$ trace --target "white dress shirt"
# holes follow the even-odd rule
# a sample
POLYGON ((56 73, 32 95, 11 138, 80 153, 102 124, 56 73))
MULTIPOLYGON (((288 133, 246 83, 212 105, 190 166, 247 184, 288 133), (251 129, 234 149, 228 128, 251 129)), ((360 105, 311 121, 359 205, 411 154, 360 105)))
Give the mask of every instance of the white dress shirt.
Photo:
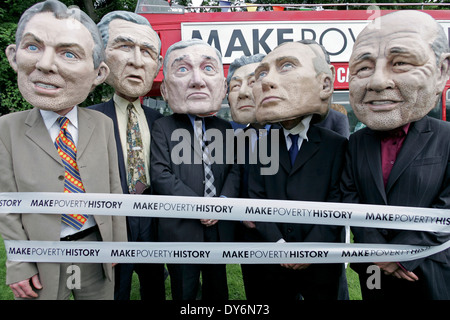
POLYGON ((283 130, 285 137, 286 142, 287 150, 289 150, 292 144, 291 137, 290 139, 289 134, 297 134, 299 135, 298 144, 298 149, 300 150, 303 140, 309 141, 308 140, 307 133, 309 129, 311 118, 312 120, 312 115, 309 115, 300 121, 296 126, 291 129, 287 129, 283 128, 283 130))

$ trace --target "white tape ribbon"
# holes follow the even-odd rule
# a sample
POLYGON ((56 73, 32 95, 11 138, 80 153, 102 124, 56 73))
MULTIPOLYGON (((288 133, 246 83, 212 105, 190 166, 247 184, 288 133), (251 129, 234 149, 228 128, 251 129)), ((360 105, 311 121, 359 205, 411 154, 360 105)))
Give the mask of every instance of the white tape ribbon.
MULTIPOLYGON (((440 209, 322 202, 288 201, 258 199, 214 198, 171 196, 107 194, 21 193, 0 193, 0 214, 53 214, 70 213, 79 214, 177 218, 230 220, 335 225, 424 231, 442 233, 450 233, 450 209, 440 209)), ((450 247, 450 241, 438 246, 429 247, 402 245, 324 243, 286 243, 282 244, 262 243, 133 243, 18 241, 4 240, 9 260, 44 262, 104 262, 155 263, 323 263, 401 261, 412 260, 428 256, 446 249, 450 247)))
POLYGON ((362 244, 326 243, 205 243, 166 242, 162 243, 122 242, 85 242, 13 241, 5 240, 5 246, 8 257, 10 261, 48 262, 99 263, 103 262, 132 263, 200 263, 223 264, 246 263, 250 264, 269 263, 330 263, 359 262, 406 261, 421 258, 436 253, 449 247, 450 241, 438 246, 431 247, 425 246, 395 245, 362 244))
POLYGON ((450 209, 423 208, 342 203, 254 199, 228 198, 212 197, 214 198, 194 197, 143 195, 138 196, 125 194, 61 193, 0 193, 0 213, 80 214, 152 217, 206 219, 219 219, 223 220, 273 222, 354 226, 380 228, 410 230, 450 233, 450 209))

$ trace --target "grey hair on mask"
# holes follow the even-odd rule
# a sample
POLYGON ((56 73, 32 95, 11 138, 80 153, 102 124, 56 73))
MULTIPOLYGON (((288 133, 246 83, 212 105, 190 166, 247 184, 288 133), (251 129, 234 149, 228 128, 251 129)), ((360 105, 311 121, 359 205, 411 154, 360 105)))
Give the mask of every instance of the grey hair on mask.
POLYGON ((227 78, 227 82, 228 86, 235 71, 240 68, 246 65, 261 62, 262 60, 265 56, 265 54, 259 53, 261 54, 257 54, 249 56, 242 56, 234 60, 230 65, 228 72, 227 78))
POLYGON ((219 50, 216 49, 218 48, 213 47, 203 40, 199 39, 189 39, 187 40, 183 40, 175 43, 170 46, 167 50, 164 58, 163 67, 163 74, 165 78, 168 66, 169 57, 172 52, 176 50, 180 50, 191 46, 198 45, 204 45, 209 46, 215 49, 216 54, 219 59, 219 62, 221 66, 223 66, 222 59, 222 55, 219 50))
MULTIPOLYGON (((119 11, 114 11, 109 13, 104 16, 98 24, 99 29, 102 37, 104 45, 106 49, 109 38, 109 25, 112 21, 116 19, 120 19, 137 24, 142 25, 148 26, 156 33, 153 29, 150 23, 147 19, 140 15, 132 12, 127 11, 123 11, 117 10, 119 11)), ((161 47, 161 42, 159 36, 157 36, 158 42, 158 53, 160 53, 161 47)))
POLYGON ((55 18, 62 20, 71 18, 75 19, 85 26, 92 36, 94 43, 93 56, 94 68, 97 69, 101 62, 105 60, 105 55, 101 36, 96 24, 89 16, 77 7, 72 7, 68 8, 65 4, 55 0, 47 0, 47 1, 38 3, 27 9, 22 15, 19 21, 15 37, 16 45, 19 45, 22 39, 23 33, 27 24, 36 14, 50 12, 54 14, 55 18))

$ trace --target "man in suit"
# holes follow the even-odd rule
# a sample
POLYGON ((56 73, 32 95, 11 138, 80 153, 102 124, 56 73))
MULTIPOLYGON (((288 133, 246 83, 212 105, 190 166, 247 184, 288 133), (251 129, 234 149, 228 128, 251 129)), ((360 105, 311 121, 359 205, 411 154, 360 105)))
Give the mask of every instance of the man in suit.
MULTIPOLYGON (((244 126, 242 129, 236 131, 237 141, 241 140, 245 142, 245 152, 242 159, 238 155, 238 163, 240 167, 241 174, 240 187, 240 198, 248 198, 248 177, 250 164, 250 160, 253 160, 253 155, 257 154, 259 136, 266 135, 271 126, 270 124, 263 125, 256 122, 256 107, 253 96, 252 90, 255 79, 254 72, 260 61, 265 57, 264 53, 251 56, 242 56, 234 60, 230 65, 227 77, 228 93, 228 100, 233 121, 238 124, 244 126)), ((257 300, 263 297, 265 282, 260 280, 264 278, 264 267, 257 264, 241 264, 244 285, 246 296, 248 300, 257 300)), ((252 221, 243 221, 237 225, 236 236, 236 240, 243 242, 258 242, 262 240, 252 221)))
MULTIPOLYGON (((279 169, 274 175, 260 175, 262 164, 250 167, 249 184, 249 194, 251 198, 311 201, 340 201, 339 183, 347 141, 343 136, 329 130, 312 125, 316 121, 322 119, 328 112, 333 91, 334 67, 328 64, 326 51, 314 41, 301 41, 281 44, 265 57, 255 71, 256 82, 253 87, 253 93, 257 107, 256 118, 258 122, 279 122, 281 126, 278 143, 279 169)), ((342 298, 341 293, 347 291, 342 286, 342 280, 345 276, 343 264, 312 264, 290 263, 279 265, 272 265, 265 278, 265 289, 263 294, 269 299, 284 300, 305 299, 310 300, 324 299, 328 300, 342 298)), ((287 223, 266 223, 256 222, 256 227, 265 241, 270 242, 342 242, 343 228, 334 226, 287 223)), ((275 152, 274 146, 268 143, 269 148, 268 153, 275 152)), ((271 129, 268 138, 274 133, 275 129, 271 129)))
MULTIPOLYGON (((59 1, 47 1, 35 5, 26 10, 19 21, 15 44, 9 45, 5 51, 10 64, 17 73, 20 92, 34 108, 26 111, 9 114, 0 118, 0 192, 73 192, 69 174, 77 179, 78 192, 101 193, 121 193, 112 120, 97 112, 78 108, 77 104, 83 102, 94 87, 104 81, 110 71, 104 61, 104 54, 100 35, 94 22, 84 13, 76 9, 69 9, 59 1), (64 153, 74 159, 72 171, 62 157, 64 153), (77 146, 68 152, 68 145, 77 146), (72 140, 71 144, 63 143, 72 140)), ((81 288, 72 291, 67 285, 70 264, 18 262, 7 261, 7 282, 17 299, 29 298, 40 299, 69 299, 71 292, 75 299, 112 299, 114 282, 112 264, 80 263, 81 288)), ((19 214, 2 214, 0 218, 0 231, 4 239, 13 240, 76 241, 126 241, 125 219, 121 217, 101 216, 79 216, 81 223, 77 224, 71 215, 19 214)))
MULTIPOLYGON (((140 97, 148 93, 153 85, 153 81, 162 65, 162 56, 160 55, 161 43, 157 34, 152 28, 147 19, 135 13, 123 11, 114 11, 104 16, 98 25, 105 46, 106 62, 111 71, 106 81, 115 91, 113 98, 107 102, 89 107, 102 112, 111 118, 113 122, 119 160, 119 170, 123 193, 132 194, 150 193, 151 188, 149 173, 150 151, 150 132, 153 122, 163 115, 148 107, 141 105, 140 97), (132 112, 137 115, 137 122, 142 143, 143 152, 142 175, 137 179, 133 178, 133 173, 139 169, 137 162, 131 162, 135 157, 131 148, 136 148, 135 139, 128 143, 128 136, 136 137, 131 133, 134 129, 133 125, 127 126, 132 115, 126 110, 130 103, 133 107, 132 112)), ((133 271, 139 275, 141 300, 165 300, 164 266, 160 264, 120 264, 116 267, 115 300, 129 300, 133 271)), ((156 218, 127 216, 128 241, 140 241, 147 242, 156 240, 156 218)))
MULTIPOLYGON (((377 18, 362 31, 356 41, 350 61, 350 102, 357 118, 367 126, 351 135, 342 182, 343 200, 347 202, 432 208, 450 208, 450 169, 448 165, 450 157, 450 124, 425 115, 436 106, 449 75, 449 52, 447 38, 441 26, 429 15, 417 11, 400 11, 377 18)), ((363 299, 450 299, 450 249, 425 258, 411 261, 374 262, 381 270, 381 289, 368 290, 366 280, 374 272, 368 272, 368 264, 353 264, 352 266, 359 274, 363 299)), ((449 234, 391 229, 352 228, 355 243, 377 243, 433 246, 449 240, 449 234)))
MULTIPOLYGON (((237 197, 239 193, 239 170, 237 166, 226 162, 226 152, 221 153, 221 158, 212 162, 212 144, 208 143, 214 139, 214 145, 222 144, 225 152, 226 138, 226 130, 232 130, 231 124, 213 115, 219 110, 226 93, 226 84, 220 52, 201 40, 194 39, 175 43, 167 50, 163 66, 164 78, 161 88, 161 93, 174 113, 170 116, 159 119, 153 124, 151 146, 151 181, 155 194, 167 195, 207 197, 214 196, 237 197), (188 147, 181 149, 180 154, 176 152, 181 143, 188 147), (213 131, 217 133, 213 139, 209 134, 213 131), (179 140, 180 135, 188 141, 179 140), (178 156, 187 161, 179 161, 178 156)), ((202 275, 202 300, 224 300, 228 298, 228 291, 225 265, 168 264, 171 280, 172 296, 174 300, 196 300, 200 274, 202 275)), ((159 218, 159 241, 176 242, 213 242, 234 240, 234 221, 221 221, 219 216, 215 219, 189 219, 159 218)))

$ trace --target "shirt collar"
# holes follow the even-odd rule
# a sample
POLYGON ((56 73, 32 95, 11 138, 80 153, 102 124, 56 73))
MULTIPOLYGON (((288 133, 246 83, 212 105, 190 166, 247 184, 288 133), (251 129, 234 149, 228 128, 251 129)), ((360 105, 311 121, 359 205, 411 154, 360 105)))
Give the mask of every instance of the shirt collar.
MULTIPOLYGON (((53 111, 39 109, 42 116, 45 125, 48 131, 53 125, 54 125, 56 121, 61 115, 53 111)), ((78 108, 76 105, 73 109, 64 116, 69 119, 70 123, 76 128, 78 129, 78 108)))
MULTIPOLYGON (((115 93, 113 97, 113 100, 118 109, 125 113, 126 113, 128 104, 130 103, 129 101, 121 97, 115 93)), ((132 102, 133 106, 134 106, 136 111, 139 115, 143 112, 139 97, 136 100, 132 102)))
POLYGON ((310 125, 310 122, 312 118, 312 115, 309 115, 301 120, 296 126, 288 130, 288 129, 283 128, 284 134, 286 138, 289 134, 298 134, 301 139, 308 141, 307 133, 309 129, 310 125))

